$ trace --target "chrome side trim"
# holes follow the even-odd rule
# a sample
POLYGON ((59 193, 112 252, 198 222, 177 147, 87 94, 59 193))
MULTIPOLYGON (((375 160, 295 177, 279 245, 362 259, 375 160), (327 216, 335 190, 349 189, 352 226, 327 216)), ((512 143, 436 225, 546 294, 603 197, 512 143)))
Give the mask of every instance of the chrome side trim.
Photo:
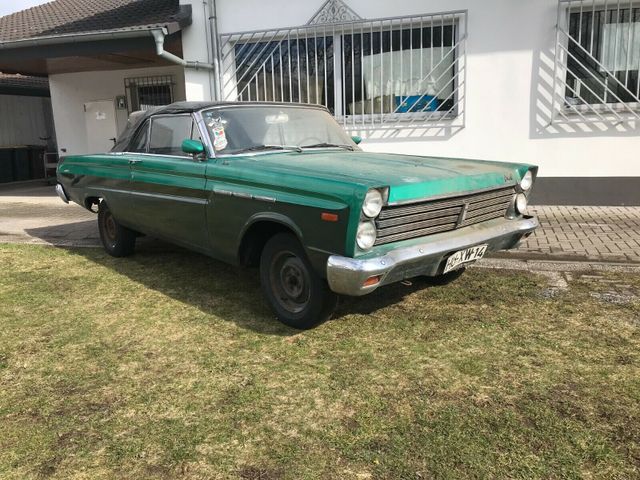
POLYGON ((276 199, 273 197, 257 195, 241 192, 235 192, 227 190, 219 189, 212 189, 213 193, 219 195, 226 196, 230 196, 234 197, 268 202, 275 203, 276 199))
POLYGON ((354 258, 332 255, 327 259, 327 278, 330 288, 336 293, 353 296, 361 296, 372 292, 380 286, 393 283, 419 275, 433 276, 438 275, 440 267, 448 254, 470 247, 487 243, 490 251, 514 248, 519 240, 539 226, 538 220, 533 217, 516 220, 497 219, 456 230, 406 242, 404 246, 399 247, 379 256, 364 258, 354 258), (369 277, 377 275, 382 277, 378 284, 367 287, 362 286, 369 277))
POLYGON ((92 187, 86 187, 89 189, 100 191, 104 191, 124 194, 150 198, 156 198, 164 200, 169 200, 178 201, 186 203, 191 203, 200 204, 204 205, 208 203, 207 199, 174 195, 143 192, 131 190, 114 189, 101 187, 100 188, 92 187))
POLYGON ((262 196, 258 195, 254 195, 251 197, 255 200, 264 201, 274 203, 276 202, 276 199, 274 197, 262 196))
POLYGON ((192 156, 186 155, 176 155, 158 154, 154 153, 134 152, 113 152, 118 153, 125 155, 132 155, 156 158, 154 157, 169 158, 185 160, 193 160, 192 156))

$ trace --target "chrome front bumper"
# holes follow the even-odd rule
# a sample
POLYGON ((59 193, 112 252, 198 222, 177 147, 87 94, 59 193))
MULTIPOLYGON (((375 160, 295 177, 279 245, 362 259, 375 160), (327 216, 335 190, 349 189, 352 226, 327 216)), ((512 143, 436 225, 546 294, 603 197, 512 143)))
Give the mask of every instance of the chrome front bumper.
POLYGON ((59 183, 57 183, 55 187, 55 190, 57 194, 63 202, 68 203, 69 203, 69 199, 64 190, 63 186, 59 183))
POLYGON ((331 290, 339 294, 354 296, 366 295, 381 286, 418 276, 435 276, 441 273, 444 260, 452 253, 475 245, 488 244, 488 251, 494 251, 514 248, 522 238, 535 230, 540 225, 535 217, 530 217, 516 220, 498 219, 449 232, 429 236, 428 239, 418 239, 409 245, 392 250, 381 256, 362 258, 351 258, 334 255, 330 256, 327 262, 327 279, 331 290), (366 280, 377 275, 382 277, 376 285, 363 286, 366 280))

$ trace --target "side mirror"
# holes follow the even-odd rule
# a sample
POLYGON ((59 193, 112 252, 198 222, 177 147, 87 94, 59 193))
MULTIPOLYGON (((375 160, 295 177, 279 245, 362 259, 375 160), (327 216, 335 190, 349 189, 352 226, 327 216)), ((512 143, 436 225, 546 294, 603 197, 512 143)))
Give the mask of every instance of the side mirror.
POLYGON ((202 142, 197 140, 189 139, 185 139, 182 143, 182 151, 188 154, 195 155, 199 155, 203 154, 205 150, 202 142))
POLYGON ((361 137, 356 135, 351 137, 353 141, 356 145, 359 145, 361 143, 362 139, 361 137))

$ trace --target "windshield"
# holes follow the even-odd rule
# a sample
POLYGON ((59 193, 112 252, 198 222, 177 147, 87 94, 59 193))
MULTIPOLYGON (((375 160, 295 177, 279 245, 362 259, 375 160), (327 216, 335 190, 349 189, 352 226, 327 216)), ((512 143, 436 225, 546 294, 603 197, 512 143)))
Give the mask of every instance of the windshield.
POLYGON ((306 148, 338 147, 352 150, 356 148, 353 141, 327 112, 320 109, 282 106, 243 106, 208 110, 203 112, 203 117, 213 144, 217 154, 231 154, 260 151, 277 150, 299 150, 306 148))

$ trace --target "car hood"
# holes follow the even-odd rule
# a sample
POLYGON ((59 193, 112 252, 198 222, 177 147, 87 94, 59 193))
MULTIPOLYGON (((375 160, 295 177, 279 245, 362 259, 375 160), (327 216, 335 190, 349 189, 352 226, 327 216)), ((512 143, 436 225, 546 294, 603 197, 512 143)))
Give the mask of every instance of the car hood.
POLYGON ((393 203, 444 195, 452 195, 466 192, 516 184, 528 169, 529 165, 472 160, 363 152, 319 151, 306 151, 301 153, 295 152, 286 152, 238 158, 234 161, 251 163, 253 169, 265 170, 278 175, 285 179, 289 176, 301 176, 359 184, 368 188, 375 187, 390 187, 389 202, 393 203))

